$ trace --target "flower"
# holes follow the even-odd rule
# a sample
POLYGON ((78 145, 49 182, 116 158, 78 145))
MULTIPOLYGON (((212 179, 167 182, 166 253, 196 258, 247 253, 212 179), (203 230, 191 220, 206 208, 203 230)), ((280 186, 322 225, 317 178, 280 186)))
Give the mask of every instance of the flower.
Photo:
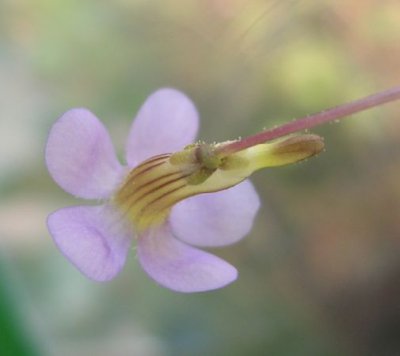
POLYGON ((296 162, 316 154, 324 148, 321 138, 315 135, 291 136, 266 144, 250 137, 248 141, 233 141, 210 145, 201 142, 193 143, 198 129, 198 114, 192 102, 182 93, 173 89, 160 89, 151 95, 143 105, 132 125, 126 147, 126 166, 122 166, 117 159, 108 133, 99 120, 88 109, 73 109, 65 113, 51 128, 46 148, 46 163, 51 176, 65 191, 81 198, 102 200, 102 204, 97 206, 75 206, 60 209, 49 215, 47 222, 50 233, 61 252, 86 276, 97 281, 106 281, 115 277, 124 266, 132 240, 136 238, 139 263, 148 275, 162 286, 181 292, 199 292, 222 287, 237 279, 237 271, 233 266, 216 256, 196 248, 222 246, 237 242, 249 232, 260 204, 258 196, 253 186, 246 178, 258 169, 296 162))
MULTIPOLYGON (((80 198, 101 200, 102 204, 98 206, 76 206, 63 208, 50 214, 47 222, 50 233, 61 252, 86 276, 97 281, 106 281, 115 277, 123 267, 133 239, 137 239, 137 254, 139 262, 148 275, 163 286, 179 292, 198 292, 222 287, 237 279, 237 272, 234 267, 218 257, 193 246, 211 247, 231 244, 239 240, 249 232, 260 204, 258 196, 251 183, 246 180, 231 188, 217 192, 192 196, 174 205, 160 223, 147 225, 138 229, 121 206, 114 199, 122 194, 135 194, 127 188, 122 189, 128 178, 142 169, 148 172, 138 174, 144 178, 142 182, 132 182, 131 187, 138 184, 154 186, 153 190, 165 194, 156 179, 167 179, 149 175, 151 165, 159 164, 171 156, 165 152, 178 152, 194 141, 198 128, 198 114, 192 102, 182 93, 173 89, 160 89, 151 95, 141 108, 132 125, 126 146, 127 167, 123 167, 117 160, 110 138, 104 126, 91 112, 85 109, 72 109, 65 113, 51 128, 46 148, 46 163, 51 176, 65 191, 80 198)), ((179 182, 179 174, 169 176, 179 182)), ((173 183, 162 183, 170 189, 173 183)), ((141 194, 140 190, 136 195, 139 201, 141 194)))

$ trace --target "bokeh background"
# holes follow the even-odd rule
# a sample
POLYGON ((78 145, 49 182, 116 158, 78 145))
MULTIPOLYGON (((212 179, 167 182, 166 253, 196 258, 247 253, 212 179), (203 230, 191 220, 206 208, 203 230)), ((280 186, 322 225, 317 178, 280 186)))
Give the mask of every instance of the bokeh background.
POLYGON ((263 203, 251 234, 236 245, 212 251, 235 265, 241 273, 238 281, 223 290, 190 295, 178 294, 157 286, 141 270, 132 251, 127 266, 118 278, 107 284, 97 284, 86 279, 58 253, 44 224, 49 211, 79 202, 62 191, 48 176, 42 153, 50 125, 68 108, 89 107, 105 123, 121 156, 128 127, 145 97, 159 87, 170 86, 183 90, 195 101, 202 118, 200 138, 212 142, 243 136, 400 83, 400 2, 396 0, 203 0, 173 1, 151 0, 67 0, 0 0, 0 355, 144 355, 400 355, 400 103, 391 104, 312 131, 326 138, 326 153, 300 164, 258 172, 253 179, 263 203))

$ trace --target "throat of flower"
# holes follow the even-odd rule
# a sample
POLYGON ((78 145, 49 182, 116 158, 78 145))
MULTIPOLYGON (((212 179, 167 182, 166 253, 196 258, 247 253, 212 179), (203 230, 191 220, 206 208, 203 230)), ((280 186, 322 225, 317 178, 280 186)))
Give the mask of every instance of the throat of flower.
POLYGON ((135 230, 139 233, 150 227, 162 224, 165 220, 168 214, 170 208, 176 201, 182 190, 186 185, 186 179, 189 173, 181 169, 170 164, 170 154, 163 154, 149 159, 133 169, 127 176, 125 180, 113 199, 113 201, 120 210, 125 218, 132 222, 135 230))
POLYGON ((218 153, 218 148, 226 143, 210 145, 202 143, 198 143, 187 146, 184 150, 173 154, 163 154, 150 158, 132 170, 116 193, 112 200, 122 213, 124 218, 128 219, 133 225, 137 233, 162 224, 167 218, 171 208, 175 204, 184 199, 197 194, 214 192, 226 189, 238 184, 249 176, 255 171, 262 168, 287 164, 299 161, 319 153, 323 147, 322 139, 315 135, 301 135, 290 137, 266 144, 259 144, 235 153, 226 155, 218 153))

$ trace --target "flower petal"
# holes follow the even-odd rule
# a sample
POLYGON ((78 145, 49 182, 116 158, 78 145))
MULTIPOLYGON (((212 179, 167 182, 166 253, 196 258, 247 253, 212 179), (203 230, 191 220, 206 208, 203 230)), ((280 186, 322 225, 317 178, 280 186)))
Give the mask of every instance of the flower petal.
POLYGON ((192 143, 196 136, 198 129, 198 114, 196 108, 189 98, 182 93, 174 89, 169 88, 165 88, 157 91, 150 95, 140 109, 132 125, 126 147, 126 152, 128 165, 132 167, 145 160, 153 156, 164 153, 168 153, 178 151, 188 144, 192 143))
POLYGON ((106 281, 115 277, 121 270, 125 262, 131 239, 131 235, 127 228, 118 221, 114 211, 110 207, 102 206, 77 206, 60 209, 49 215, 47 222, 48 228, 56 244, 63 254, 87 277, 97 281, 106 281))
POLYGON ((174 234, 183 241, 198 246, 221 246, 235 243, 249 233, 260 204, 258 195, 250 181, 246 180, 241 183, 231 188, 219 192, 203 194, 191 197, 180 202, 173 207, 170 217, 170 221, 174 234))
POLYGON ((73 109, 66 112, 52 127, 48 139, 46 149, 46 161, 49 172, 55 181, 66 191, 81 198, 92 199, 105 198, 109 196, 119 182, 122 168, 116 157, 114 149, 107 131, 100 121, 89 111, 85 109, 73 109))
POLYGON ((180 292, 198 292, 216 289, 224 286, 234 281, 237 277, 237 272, 235 268, 223 260, 209 253, 196 249, 181 242, 174 237, 168 224, 154 230, 149 230, 139 238, 137 251, 140 263, 143 269, 157 282, 161 285, 170 289, 180 292))

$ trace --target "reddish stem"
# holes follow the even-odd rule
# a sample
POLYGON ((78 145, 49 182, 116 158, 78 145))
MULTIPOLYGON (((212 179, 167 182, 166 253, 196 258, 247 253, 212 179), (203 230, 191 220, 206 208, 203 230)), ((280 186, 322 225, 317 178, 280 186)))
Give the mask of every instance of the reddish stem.
POLYGON ((303 130, 312 128, 319 125, 345 117, 368 109, 374 107, 382 105, 386 103, 400 99, 400 85, 387 90, 332 108, 320 112, 303 118, 298 119, 282 125, 259 133, 231 143, 221 146, 217 150, 218 153, 224 155, 231 154, 249 147, 275 139, 293 133, 303 130))

